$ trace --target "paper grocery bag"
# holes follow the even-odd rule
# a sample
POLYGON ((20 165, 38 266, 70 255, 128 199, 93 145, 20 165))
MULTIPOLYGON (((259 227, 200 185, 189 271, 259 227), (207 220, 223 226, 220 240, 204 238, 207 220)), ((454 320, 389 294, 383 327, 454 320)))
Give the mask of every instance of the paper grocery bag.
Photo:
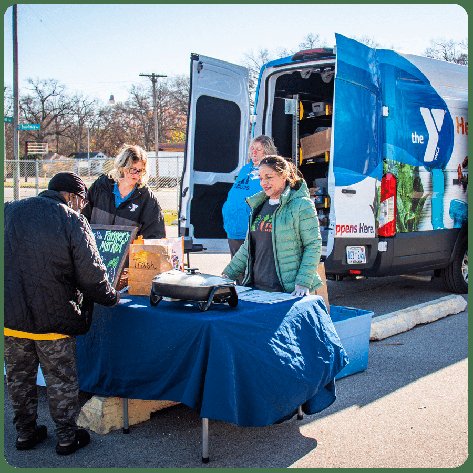
POLYGON ((144 239, 142 244, 130 244, 128 280, 128 293, 132 295, 149 295, 153 278, 160 273, 174 269, 183 269, 184 253, 183 248, 183 238, 144 239))
POLYGON ((162 244, 130 244, 128 280, 128 293, 132 295, 149 295, 151 288, 151 282, 156 275, 169 270, 173 268, 172 259, 172 251, 168 244, 160 245, 162 244))
POLYGON ((321 279, 324 285, 316 289, 316 295, 322 296, 325 302, 327 309, 327 310, 330 314, 329 296, 328 298, 327 284, 324 263, 319 263, 317 270, 317 272, 321 279))

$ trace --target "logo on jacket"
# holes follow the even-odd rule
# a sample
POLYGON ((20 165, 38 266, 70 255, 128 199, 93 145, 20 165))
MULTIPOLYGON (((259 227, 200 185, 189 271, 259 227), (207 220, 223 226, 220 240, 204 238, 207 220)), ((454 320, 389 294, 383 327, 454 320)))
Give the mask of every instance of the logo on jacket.
POLYGON ((133 203, 132 204, 131 203, 129 207, 130 211, 130 212, 134 212, 138 207, 138 205, 133 203))

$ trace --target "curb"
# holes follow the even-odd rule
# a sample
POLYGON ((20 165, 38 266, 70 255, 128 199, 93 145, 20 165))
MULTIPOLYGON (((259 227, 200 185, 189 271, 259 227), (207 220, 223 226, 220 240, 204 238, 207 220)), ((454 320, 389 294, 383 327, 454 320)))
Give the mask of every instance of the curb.
POLYGON ((459 295, 449 295, 432 301, 420 304, 404 309, 386 314, 376 317, 372 320, 370 336, 370 341, 381 340, 394 335, 407 331, 420 324, 430 323, 446 316, 462 312, 467 308, 467 303, 463 297, 459 295))

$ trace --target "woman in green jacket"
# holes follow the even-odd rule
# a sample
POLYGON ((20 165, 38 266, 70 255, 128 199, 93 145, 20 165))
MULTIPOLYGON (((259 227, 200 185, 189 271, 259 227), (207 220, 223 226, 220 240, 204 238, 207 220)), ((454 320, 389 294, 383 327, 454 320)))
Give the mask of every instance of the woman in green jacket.
POLYGON ((246 199, 251 209, 249 230, 244 243, 224 270, 224 276, 234 279, 243 274, 242 284, 270 292, 280 291, 302 296, 312 293, 323 284, 316 271, 321 253, 321 239, 317 215, 314 204, 311 200, 306 183, 292 164, 281 156, 268 156, 261 161, 259 169, 260 180, 263 191, 246 199))

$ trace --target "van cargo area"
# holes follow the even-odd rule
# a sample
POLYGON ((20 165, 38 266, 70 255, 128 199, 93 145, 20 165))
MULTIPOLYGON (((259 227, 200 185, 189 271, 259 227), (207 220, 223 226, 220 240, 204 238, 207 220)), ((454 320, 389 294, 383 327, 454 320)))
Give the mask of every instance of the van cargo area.
MULTIPOLYGON (((333 104, 334 81, 330 80, 333 76, 333 63, 291 70, 285 73, 279 73, 269 77, 268 82, 275 81, 275 93, 271 116, 271 133, 280 155, 287 157, 292 156, 295 163, 305 179, 318 213, 320 228, 324 246, 327 242, 331 198, 328 191, 328 173, 329 169, 333 104), (287 113, 288 107, 292 103, 295 108, 294 113, 287 113)), ((267 88, 272 89, 271 83, 267 88)))

